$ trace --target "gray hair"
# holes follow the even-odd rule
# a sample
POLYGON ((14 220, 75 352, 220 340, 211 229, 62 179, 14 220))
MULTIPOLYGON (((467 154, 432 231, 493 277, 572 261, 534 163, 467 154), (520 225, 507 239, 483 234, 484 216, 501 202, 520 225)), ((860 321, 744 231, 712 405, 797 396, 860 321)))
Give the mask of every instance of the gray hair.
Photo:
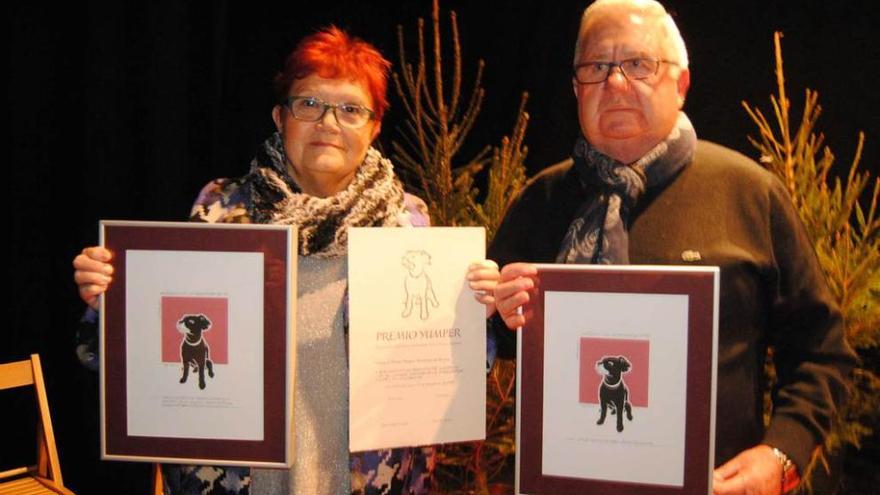
POLYGON ((577 64, 585 46, 586 35, 598 21, 614 13, 625 12, 635 12, 641 14, 652 22, 656 22, 660 36, 661 48, 664 52, 663 56, 678 64, 683 70, 688 68, 688 55, 684 41, 674 21, 662 4, 654 0, 596 0, 585 9, 581 21, 574 56, 574 63, 577 64))

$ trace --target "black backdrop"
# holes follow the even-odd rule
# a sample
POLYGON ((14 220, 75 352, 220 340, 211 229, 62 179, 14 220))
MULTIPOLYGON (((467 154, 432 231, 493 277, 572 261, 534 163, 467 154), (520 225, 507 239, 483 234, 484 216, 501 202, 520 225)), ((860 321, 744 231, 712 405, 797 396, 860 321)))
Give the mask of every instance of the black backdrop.
MULTIPOLYGON (((93 493, 100 484, 110 483, 124 493, 146 489, 147 472, 141 465, 97 462, 97 378, 76 363, 73 334, 81 308, 71 278, 70 260, 83 246, 97 243, 97 219, 183 220, 199 187, 212 178, 242 174, 256 145, 271 132, 271 79, 299 38, 331 22, 373 42, 397 65, 396 25, 403 24, 413 54, 416 18, 430 16, 430 1, 383 1, 287 2, 282 5, 217 0, 197 2, 13 2, 4 4, 8 28, 7 111, 10 133, 7 170, 11 171, 11 250, 7 259, 12 275, 5 301, 9 324, 0 362, 38 352, 43 355, 64 470, 69 483, 81 493, 93 493)), ((880 58, 880 39, 872 31, 880 19, 870 1, 667 1, 685 37, 691 55, 692 87, 685 107, 701 136, 755 156, 745 136, 755 130, 738 102, 745 99, 769 111, 768 95, 774 91, 772 32, 782 29, 790 96, 798 109, 805 85, 819 90, 825 112, 819 123, 843 166, 851 159, 859 130, 867 132, 865 165, 877 172, 880 100, 875 89, 880 58)), ((521 91, 530 91, 527 167, 531 173, 565 157, 578 131, 569 74, 574 38, 583 2, 523 0, 516 2, 444 1, 441 8, 457 10, 465 60, 465 86, 469 89, 478 57, 486 60, 486 101, 464 153, 465 158, 510 131, 521 91)), ((393 94, 380 141, 388 148, 401 118, 400 103, 393 94)), ((0 470, 14 448, 0 447, 0 470)))

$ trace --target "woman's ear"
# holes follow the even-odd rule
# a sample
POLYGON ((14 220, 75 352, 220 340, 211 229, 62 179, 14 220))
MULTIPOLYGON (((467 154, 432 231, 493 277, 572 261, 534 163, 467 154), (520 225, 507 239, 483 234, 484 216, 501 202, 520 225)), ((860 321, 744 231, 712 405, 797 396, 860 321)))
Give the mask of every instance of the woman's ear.
POLYGON ((282 109, 281 105, 275 105, 272 110, 272 118, 275 125, 276 129, 279 133, 282 131, 282 109))
POLYGON ((372 143, 377 138, 380 133, 381 129, 381 121, 376 121, 376 122, 372 131, 371 136, 370 142, 372 143))

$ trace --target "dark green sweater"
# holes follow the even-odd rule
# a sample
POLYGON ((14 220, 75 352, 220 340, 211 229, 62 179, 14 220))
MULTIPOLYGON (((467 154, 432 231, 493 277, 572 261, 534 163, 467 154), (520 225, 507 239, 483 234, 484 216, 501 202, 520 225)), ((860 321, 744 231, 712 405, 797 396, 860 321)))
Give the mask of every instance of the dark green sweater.
MULTIPOLYGON (((670 265, 697 264, 721 267, 716 444, 716 465, 720 465, 742 451, 762 442, 780 448, 803 470, 813 449, 828 432, 835 405, 845 399, 847 378, 856 358, 844 339, 842 317, 828 289, 811 244, 782 184, 774 176, 741 154, 712 143, 699 140, 694 159, 664 190, 647 192, 629 219, 630 263, 670 265), (769 428, 763 426, 763 365, 768 345, 774 345, 779 384, 774 391, 774 412, 769 428), (700 252, 700 261, 687 263, 681 258, 685 250, 700 252)), ((545 170, 531 182, 510 209, 489 250, 489 257, 502 265, 515 261, 554 262, 567 229, 584 199, 597 191, 583 187, 570 159, 545 170)), ((501 356, 515 356, 513 333, 499 330, 501 356)))

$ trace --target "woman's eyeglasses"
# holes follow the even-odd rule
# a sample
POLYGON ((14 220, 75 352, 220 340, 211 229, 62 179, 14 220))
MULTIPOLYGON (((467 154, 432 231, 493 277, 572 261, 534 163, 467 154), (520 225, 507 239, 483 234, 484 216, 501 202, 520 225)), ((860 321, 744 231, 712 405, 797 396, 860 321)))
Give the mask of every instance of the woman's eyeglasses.
POLYGON ((373 111, 360 105, 349 103, 330 104, 316 97, 306 96, 290 96, 282 103, 291 113, 294 118, 304 121, 315 122, 323 119, 326 112, 332 108, 334 116, 339 125, 351 129, 359 129, 366 125, 375 115, 373 111))

